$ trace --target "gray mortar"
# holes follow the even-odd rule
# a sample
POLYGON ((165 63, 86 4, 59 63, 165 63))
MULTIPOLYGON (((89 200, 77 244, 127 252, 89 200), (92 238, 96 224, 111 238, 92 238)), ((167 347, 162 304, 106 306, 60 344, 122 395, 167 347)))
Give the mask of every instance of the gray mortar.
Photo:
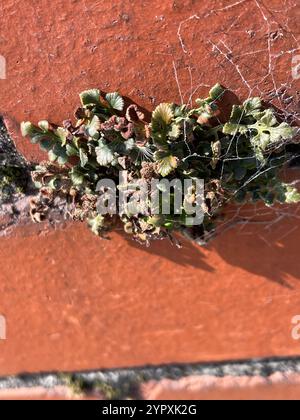
POLYGON ((17 150, 13 142, 9 136, 2 120, 0 118, 0 205, 4 203, 12 203, 20 198, 21 192, 25 194, 29 186, 30 174, 30 164, 25 159, 17 150))
MULTIPOLYGON (((35 188, 31 181, 30 172, 34 166, 23 157, 17 150, 14 143, 9 135, 1 117, 0 118, 0 237, 8 236, 12 234, 14 228, 32 223, 29 213, 30 204, 30 200, 35 197, 38 192, 35 188), (4 191, 1 187, 1 183, 5 177, 7 171, 12 174, 12 178, 4 191)), ((47 222, 41 225, 41 229, 47 229, 52 226, 52 227, 64 222, 67 206, 65 201, 57 198, 47 218, 47 222)))
POLYGON ((6 188, 0 187, 0 236, 5 236, 7 229, 18 223, 21 219, 28 218, 28 207, 29 201, 26 196, 31 186, 29 181, 30 165, 23 156, 20 155, 8 134, 2 119, 0 117, 0 184, 2 184, 8 172, 10 175, 10 183, 4 187, 6 188), (12 176, 17 173, 16 179, 12 176), (21 187, 22 192, 19 191, 21 187))
POLYGON ((8 134, 2 118, 0 116, 0 166, 13 166, 26 169, 29 167, 29 163, 26 160, 17 150, 13 142, 8 134))
MULTIPOLYGON (((121 388, 128 383, 135 384, 146 382, 152 380, 172 379, 175 380, 190 376, 201 376, 205 375, 219 377, 231 376, 236 377, 247 376, 251 377, 256 376, 267 378, 278 372, 283 374, 300 373, 300 358, 288 358, 284 359, 259 359, 244 361, 204 364, 163 365, 163 366, 144 367, 138 368, 69 373, 65 375, 71 375, 73 381, 83 381, 87 384, 93 386, 93 384, 102 383, 110 385, 116 388, 121 388)), ((39 374, 27 374, 0 378, 0 389, 11 389, 39 387, 50 388, 65 384, 64 374, 59 373, 43 373, 39 374)))

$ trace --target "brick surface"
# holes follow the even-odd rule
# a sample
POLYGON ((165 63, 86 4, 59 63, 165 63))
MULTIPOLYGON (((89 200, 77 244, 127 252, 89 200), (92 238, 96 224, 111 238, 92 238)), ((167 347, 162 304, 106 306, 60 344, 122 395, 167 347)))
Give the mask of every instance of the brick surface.
POLYGON ((292 317, 300 312, 298 266, 295 251, 298 245, 299 229, 291 234, 288 239, 273 243, 271 247, 260 239, 260 225, 250 236, 231 231, 222 236, 207 249, 201 249, 186 242, 181 251, 164 242, 160 242, 147 249, 126 240, 124 236, 112 235, 112 241, 102 241, 90 233, 84 225, 73 225, 66 229, 39 236, 22 236, 22 230, 16 238, 1 239, 0 246, 1 269, 0 282, 0 307, 7 320, 7 341, 0 341, 0 374, 34 371, 79 370, 181 362, 211 361, 299 354, 300 342, 292 339, 292 317))
POLYGON ((153 382, 143 386, 143 392, 145 399, 154 400, 300 400, 300 386, 299 375, 286 375, 276 374, 268 378, 256 377, 227 377, 223 378, 209 377, 189 377, 176 381, 164 380, 157 383, 153 382))
POLYGON ((28 388, 10 389, 0 390, 0 401, 3 400, 98 400, 102 399, 103 396, 94 394, 93 396, 81 395, 77 395, 73 394, 69 388, 65 387, 59 387, 47 389, 42 387, 36 387, 34 388, 28 388))
MULTIPOLYGON (((267 7, 260 1, 248 1, 232 2, 216 0, 209 2, 201 2, 197 0, 145 0, 137 2, 130 0, 97 1, 45 0, 7 0, 1 3, 1 26, 0 53, 7 62, 6 80, 0 80, 0 114, 4 114, 20 150, 30 159, 39 159, 44 155, 20 137, 18 128, 21 121, 45 119, 58 123, 72 114, 78 103, 78 93, 86 88, 99 87, 105 91, 115 89, 150 110, 161 101, 179 101, 180 97, 174 70, 175 65, 182 95, 187 102, 191 92, 206 95, 209 87, 219 81, 242 98, 264 94, 267 100, 273 97, 271 93, 287 85, 288 91, 287 97, 296 93, 299 88, 299 80, 292 80, 292 51, 297 51, 299 31, 299 9, 294 2, 283 4, 281 0, 270 0, 267 7), (191 85, 190 72, 192 76, 192 90, 191 85)), ((273 105, 281 107, 284 103, 276 98, 273 105)), ((294 110, 289 101, 289 111, 294 110)))

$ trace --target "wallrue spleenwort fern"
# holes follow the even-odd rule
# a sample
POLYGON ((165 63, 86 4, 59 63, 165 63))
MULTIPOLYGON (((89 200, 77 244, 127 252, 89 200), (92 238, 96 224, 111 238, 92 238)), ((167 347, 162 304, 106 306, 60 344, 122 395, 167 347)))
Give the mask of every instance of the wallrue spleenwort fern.
POLYGON ((76 220, 86 220, 94 233, 101 236, 116 225, 120 219, 124 224, 125 231, 136 239, 148 244, 151 239, 170 238, 172 232, 181 231, 193 238, 204 240, 217 222, 218 210, 229 201, 245 202, 262 201, 268 206, 278 203, 295 203, 300 201, 300 194, 292 185, 283 183, 278 174, 289 158, 286 147, 293 142, 297 130, 283 122, 279 123, 272 109, 263 109, 261 100, 257 98, 250 99, 240 106, 234 106, 229 121, 220 125, 217 118, 218 104, 225 90, 218 84, 210 92, 208 98, 197 100, 195 110, 186 105, 180 106, 163 102, 153 111, 151 122, 146 122, 144 115, 135 104, 124 110, 124 101, 118 93, 109 93, 105 97, 96 89, 83 92, 80 96, 82 106, 75 112, 76 122, 67 119, 60 127, 43 120, 36 126, 29 122, 22 123, 22 133, 48 153, 49 161, 40 163, 31 175, 40 192, 40 208, 58 195, 67 197, 72 204, 72 217, 76 220), (113 179, 118 184, 119 170, 127 170, 131 179, 141 178, 149 182, 152 178, 163 179, 205 179, 204 223, 200 226, 187 226, 184 208, 182 214, 156 215, 123 214, 115 216, 97 214, 96 204, 98 195, 96 187, 98 181, 105 178, 113 179))

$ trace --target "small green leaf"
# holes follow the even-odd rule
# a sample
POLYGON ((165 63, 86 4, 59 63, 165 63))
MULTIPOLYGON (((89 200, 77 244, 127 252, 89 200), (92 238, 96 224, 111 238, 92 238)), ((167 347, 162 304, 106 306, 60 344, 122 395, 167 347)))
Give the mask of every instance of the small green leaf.
POLYGON ((233 105, 233 106, 229 122, 227 123, 229 124, 233 124, 237 125, 241 124, 242 119, 244 111, 243 107, 237 105, 233 105))
POLYGON ((93 233, 96 235, 99 235, 104 226, 104 224, 105 218, 101 215, 97 215, 96 217, 88 219, 88 225, 93 233))
POLYGON ((68 161, 68 156, 66 152, 66 149, 61 146, 62 145, 56 144, 55 144, 53 148, 54 149, 49 152, 49 157, 50 161, 57 161, 61 165, 63 165, 67 163, 68 161))
POLYGON ((129 139, 125 141, 121 140, 116 140, 110 143, 110 150, 119 154, 120 155, 129 155, 131 151, 135 148, 136 144, 134 139, 132 138, 129 139))
POLYGON ((168 137, 170 137, 172 139, 178 139, 181 133, 181 130, 179 124, 172 124, 172 125, 169 131, 168 132, 168 137))
POLYGON ((100 100, 100 90, 98 89, 92 89, 82 92, 80 95, 81 102, 84 107, 95 105, 99 104, 100 100))
POLYGON ((65 155, 61 156, 58 157, 57 162, 61 165, 65 165, 68 161, 68 157, 66 153, 65 155))
POLYGON ((168 229, 173 229, 174 225, 174 223, 172 222, 167 222, 164 224, 164 228, 165 227, 168 229))
POLYGON ((118 92, 114 92, 112 93, 108 93, 105 98, 106 98, 106 100, 110 106, 112 108, 119 111, 123 111, 124 107, 124 101, 122 97, 120 96, 118 92))
POLYGON ((177 168, 178 164, 178 159, 175 157, 171 155, 166 152, 159 151, 154 154, 155 161, 157 162, 157 170, 159 174, 163 177, 164 177, 168 176, 171 172, 177 168))
POLYGON ((152 216, 147 219, 147 223, 156 227, 159 227, 163 225, 165 220, 165 216, 163 215, 154 215, 156 216, 152 216))
POLYGON ((215 101, 216 100, 220 100, 223 95, 225 91, 223 87, 219 84, 217 84, 210 90, 209 94, 210 98, 211 99, 215 101))
POLYGON ((153 130, 162 130, 166 127, 170 125, 174 117, 174 115, 173 110, 171 105, 167 103, 163 103, 158 106, 157 106, 152 115, 152 126, 153 130))
POLYGON ((53 146, 53 140, 45 137, 46 138, 41 139, 39 143, 40 146, 42 150, 47 151, 45 152, 49 152, 53 146))
POLYGON ((43 120, 38 123, 39 128, 45 132, 45 133, 49 131, 50 127, 49 122, 45 120, 43 120))
POLYGON ((135 140, 132 138, 129 139, 123 142, 124 152, 126 154, 133 150, 135 146, 135 140))
POLYGON ((52 179, 51 180, 47 185, 48 187, 54 190, 58 187, 57 186, 58 181, 56 177, 52 179))
POLYGON ((249 131, 247 127, 235 123, 229 122, 225 124, 223 128, 223 132, 224 134, 235 135, 239 133, 244 134, 245 134, 249 131))
POLYGON ((55 134, 57 135, 61 142, 61 145, 64 146, 66 145, 68 133, 67 130, 61 127, 59 127, 55 130, 55 134))
POLYGON ((90 136, 94 138, 95 136, 99 134, 100 133, 98 133, 101 127, 101 122, 98 116, 94 116, 92 120, 88 126, 87 127, 88 132, 90 136))
POLYGON ((61 156, 62 157, 66 155, 66 151, 65 148, 63 148, 60 144, 56 143, 53 148, 53 152, 59 157, 61 156))
POLYGON ((72 181, 75 186, 79 186, 83 184, 84 180, 84 177, 81 171, 76 167, 74 167, 70 172, 70 177, 72 181))
POLYGON ((99 146, 96 149, 97 162, 102 166, 108 166, 114 161, 115 157, 113 151, 104 141, 100 140, 99 142, 99 146))
POLYGON ((300 193, 297 189, 290 185, 286 185, 286 195, 285 193, 286 198, 285 202, 288 204, 299 203, 300 201, 300 193))
POLYGON ((259 124, 262 126, 270 127, 274 127, 277 123, 277 120, 272 109, 267 109, 258 116, 259 118, 259 124))
POLYGON ((78 149, 76 149, 76 147, 72 145, 68 144, 66 146, 66 152, 68 156, 78 156, 78 149))
POLYGON ((261 110, 262 106, 262 103, 260 98, 256 97, 255 98, 251 98, 244 102, 243 106, 244 108, 244 114, 249 115, 255 111, 261 110))
POLYGON ((152 115, 152 119, 151 124, 153 140, 156 147, 162 150, 168 150, 168 145, 167 143, 169 130, 171 129, 171 126, 174 116, 173 110, 171 105, 166 103, 162 103, 155 109, 152 115))
POLYGON ((258 160, 263 162, 265 160, 263 156, 267 149, 273 145, 279 144, 283 140, 288 140, 293 138, 297 131, 286 123, 282 123, 278 125, 277 121, 274 115, 272 110, 267 110, 262 114, 262 118, 255 124, 247 127, 253 132, 256 133, 251 139, 251 143, 253 147, 256 154, 258 160))
POLYGON ((23 136, 23 137, 30 136, 36 132, 36 129, 34 125, 30 122, 22 122, 21 125, 21 132, 23 136))
POLYGON ((58 157, 51 149, 48 154, 49 161, 51 162, 55 162, 57 159, 58 157))
POLYGON ((297 131, 286 123, 282 123, 277 127, 275 127, 270 130, 270 138, 271 142, 276 142, 280 140, 286 140, 291 139, 295 136, 296 132, 297 131))
POLYGON ((35 144, 39 144, 43 139, 48 138, 46 134, 44 133, 40 133, 36 132, 33 134, 31 134, 30 141, 31 139, 31 143, 35 144))
POLYGON ((82 167, 85 167, 88 162, 88 156, 84 150, 80 148, 79 153, 81 164, 82 167))

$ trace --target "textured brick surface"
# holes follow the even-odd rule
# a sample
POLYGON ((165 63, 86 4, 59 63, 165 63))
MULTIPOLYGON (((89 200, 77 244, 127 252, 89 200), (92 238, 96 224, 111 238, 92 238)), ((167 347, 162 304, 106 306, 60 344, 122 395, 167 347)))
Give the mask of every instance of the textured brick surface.
POLYGON ((33 388, 8 389, 0 391, 0 400, 103 400, 102 396, 99 394, 94 394, 90 396, 80 395, 75 395, 69 388, 65 387, 60 387, 48 389, 40 387, 33 388))
POLYGON ((61 387, 57 388, 50 389, 46 389, 41 387, 37 387, 35 388, 31 388, 9 389, 0 391, 0 400, 66 400, 71 398, 69 389, 61 387))
MULTIPOLYGON (((11 131, 15 133, 19 147, 30 159, 39 158, 43 155, 18 136, 18 124, 23 120, 49 119, 57 124, 73 113, 78 101, 78 93, 85 88, 98 87, 104 90, 117 90, 149 109, 161 101, 180 101, 180 96, 174 72, 175 65, 182 95, 187 102, 191 93, 206 95, 208 88, 219 81, 242 98, 263 94, 267 100, 276 97, 276 90, 288 85, 290 95, 296 92, 299 81, 292 81, 292 51, 297 51, 299 31, 299 9, 294 1, 271 0, 266 6, 262 1, 246 0, 235 2, 216 0, 209 2, 194 0, 141 0, 115 0, 108 2, 104 0, 7 0, 0 5, 2 18, 1 25, 0 53, 7 60, 7 80, 0 80, 0 112, 6 115, 11 131)), ((286 106, 281 100, 275 99, 275 106, 286 106)))
POLYGON ((252 400, 300 400, 300 388, 299 375, 286 375, 276 374, 268 378, 256 377, 240 377, 236 378, 228 376, 223 378, 209 377, 188 377, 181 380, 175 381, 166 380, 156 383, 155 382, 144 385, 143 390, 146 399, 155 400, 252 400))
POLYGON ((300 311, 298 268, 295 251, 298 243, 299 229, 286 240, 274 243, 272 248, 259 239, 260 227, 250 235, 240 235, 231 231, 223 235, 208 249, 201 249, 187 243, 181 251, 166 242, 157 243, 150 249, 142 248, 115 234, 110 242, 102 241, 92 235, 84 225, 73 225, 66 229, 39 236, 28 236, 2 239, 0 243, 1 272, 0 291, 0 307, 7 320, 7 341, 0 341, 0 374, 30 371, 75 370, 180 362, 216 361, 264 356, 299 355, 300 343, 291 338, 291 318, 300 311))

